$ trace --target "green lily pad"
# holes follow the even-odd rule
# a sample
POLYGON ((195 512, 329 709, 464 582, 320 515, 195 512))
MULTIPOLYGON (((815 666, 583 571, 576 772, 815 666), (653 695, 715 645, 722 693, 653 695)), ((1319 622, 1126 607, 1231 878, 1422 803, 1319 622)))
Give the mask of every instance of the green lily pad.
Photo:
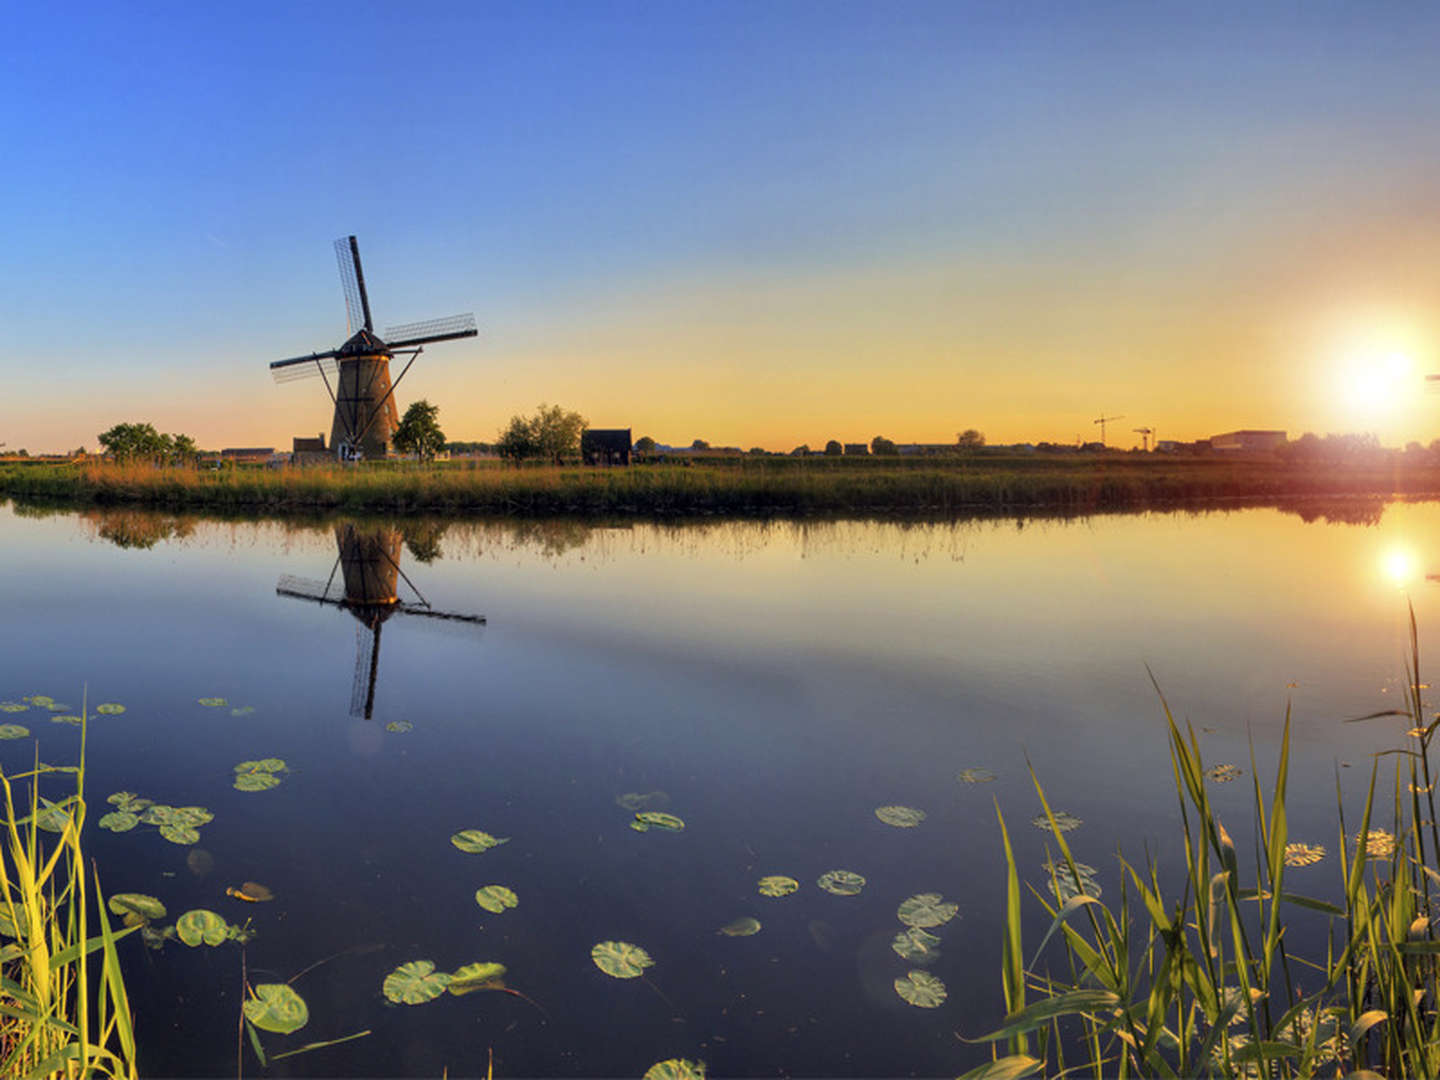
POLYGON ((246 705, 230 709, 230 714, 233 718, 252 714, 255 710, 255 706, 246 705))
POLYGON ((46 695, 29 695, 23 698, 23 700, 34 706, 47 708, 55 704, 54 699, 46 695))
POLYGON ((635 820, 630 823, 630 827, 636 831, 644 832, 652 828, 673 832, 679 832, 684 830, 685 824, 681 818, 668 813, 657 811, 643 811, 635 814, 635 820))
POLYGON ((452 979, 450 974, 435 971, 434 963, 426 959, 404 963, 386 976, 382 988, 385 997, 392 1002, 415 1005, 430 1001, 444 993, 452 979))
POLYGON ((159 832, 162 837, 173 843, 186 846, 195 844, 199 842, 200 836, 197 830, 189 824, 181 823, 163 825, 159 826, 159 832))
POLYGON ((41 801, 46 804, 35 814, 35 823, 37 827, 48 832, 59 833, 63 832, 71 820, 70 814, 63 808, 42 797, 41 801))
POLYGON ((922 1008, 937 1008, 947 999, 947 991, 943 982, 938 978, 922 970, 911 970, 905 978, 894 979, 894 986, 898 995, 909 1004, 922 1008))
POLYGON ((133 813, 138 813, 145 808, 152 805, 152 800, 144 798, 127 791, 121 791, 108 796, 106 801, 121 810, 133 813))
POLYGON ((0 703, 0 712, 11 713, 29 710, 29 705, 21 702, 4 701, 0 703))
POLYGON ((630 943, 617 941, 605 941, 595 945, 591 950, 592 961, 606 974, 616 978, 627 979, 641 976, 645 968, 655 963, 644 949, 630 943))
POLYGON ((390 732, 395 733, 406 733, 412 731, 414 726, 410 721, 393 721, 386 724, 385 729, 390 732))
POLYGON ((106 715, 117 715, 126 712, 125 706, 117 703, 103 703, 97 706, 95 710, 97 714, 106 715))
POLYGON ((53 712, 65 712, 73 707, 67 704, 52 702, 44 707, 53 712))
POLYGON ((508 908, 514 908, 519 904, 515 893, 507 887, 499 885, 490 885, 480 888, 475 894, 475 900, 479 906, 493 913, 501 913, 508 908))
POLYGON ((68 724, 74 726, 80 726, 84 722, 82 717, 74 714, 57 714, 50 717, 51 723, 59 723, 68 724))
POLYGON ((940 938, 919 927, 911 927, 897 933, 891 944, 892 950, 902 958, 912 962, 925 963, 933 962, 939 955, 938 947, 940 938))
POLYGON ((986 768, 978 767, 962 769, 957 775, 958 780, 966 784, 976 784, 992 782, 996 779, 996 773, 986 768))
POLYGON ((110 911, 117 915, 123 916, 134 913, 145 920, 156 920, 165 918, 167 912, 163 903, 153 896, 135 893, 121 893, 110 896, 107 903, 110 911))
POLYGON ((225 920, 215 912, 204 909, 193 909, 180 916, 176 923, 176 934, 187 946, 196 947, 203 943, 212 946, 220 945, 227 940, 229 926, 225 920))
POLYGON ((270 774, 288 771, 288 764, 282 759, 273 757, 264 759, 240 762, 234 766, 234 770, 237 774, 252 773, 270 774))
POLYGON ((746 916, 734 920, 721 927, 717 932, 725 936, 738 937, 751 936, 761 931, 762 925, 760 921, 752 917, 746 916))
MULTIPOLYGON (((1065 811, 1058 811, 1054 813, 1055 824, 1054 828, 1061 833, 1069 832, 1083 825, 1083 820, 1065 811)), ((1031 824, 1035 827, 1047 831, 1051 829, 1050 821, 1042 813, 1031 820, 1031 824)))
POLYGON ((1101 887, 1095 879, 1096 868, 1076 861, 1074 874, 1067 863, 1048 861, 1042 865, 1046 875, 1046 884, 1049 889, 1063 905, 1078 894, 1098 899, 1102 891, 1101 887))
POLYGON ((99 827, 116 833, 128 831, 136 827, 140 820, 137 815, 129 811, 117 810, 101 816, 98 821, 99 827))
POLYGON ((198 699, 198 703, 203 706, 210 707, 220 707, 228 705, 227 699, 220 697, 207 697, 198 699))
POLYGON ((894 827, 905 828, 913 828, 925 820, 926 816, 924 811, 911 807, 891 805, 878 807, 874 814, 883 822, 894 827))
POLYGON ((254 987, 254 997, 243 1002, 243 1011, 246 1019, 257 1028, 280 1034, 290 1034, 304 1027, 309 1022, 308 1004, 287 984, 260 984, 254 987))
POLYGON ((799 882, 791 877, 780 875, 769 875, 758 880, 757 890, 761 895, 769 897, 781 897, 789 895, 798 890, 799 882))
POLYGON ((24 738, 30 734, 29 729, 19 724, 8 723, 4 724, 0 724, 0 739, 6 740, 24 738))
POLYGON ((179 821, 174 807, 164 804, 153 804, 144 809, 140 816, 141 823, 156 825, 165 825, 174 824, 179 821))
POLYGON ((643 1076, 643 1080, 705 1080, 706 1068, 704 1062, 693 1062, 686 1059, 667 1059, 651 1066, 643 1076))
POLYGON ((206 808, 197 806, 175 807, 174 823, 189 825, 193 827, 197 827, 210 823, 214 818, 214 814, 206 808))
POLYGON ((901 922, 911 927, 928 928, 942 925, 955 917, 958 913, 958 904, 942 903, 942 894, 934 892, 914 895, 901 903, 897 911, 897 916, 901 922))
POLYGON ((850 896, 859 895, 866 883, 866 879, 860 874, 846 870, 832 870, 824 874, 818 879, 817 884, 820 888, 835 895, 844 896, 850 896))
POLYGON ((271 773, 261 772, 244 772, 236 775, 232 786, 237 790, 251 792, 266 790, 277 787, 281 782, 280 778, 271 773))
POLYGON ((503 988, 503 977, 507 970, 504 964, 496 962, 479 962, 466 965, 451 974, 447 989, 450 994, 460 996, 479 990, 496 989, 503 988))
POLYGON ((1242 771, 1238 766, 1231 764, 1220 764, 1207 769, 1205 775, 1215 783, 1225 783, 1230 782, 1242 775, 1242 771))
POLYGON ((497 838, 479 829, 466 829, 456 833, 450 838, 453 845, 460 850, 467 853, 480 853, 508 842, 510 838, 497 838))

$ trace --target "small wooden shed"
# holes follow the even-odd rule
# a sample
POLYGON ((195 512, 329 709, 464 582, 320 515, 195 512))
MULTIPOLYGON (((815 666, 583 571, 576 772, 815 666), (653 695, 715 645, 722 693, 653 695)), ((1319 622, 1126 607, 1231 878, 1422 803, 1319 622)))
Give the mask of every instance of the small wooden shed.
POLYGON ((587 429, 581 435, 581 452, 584 463, 588 465, 629 465, 631 454, 631 429, 587 429))

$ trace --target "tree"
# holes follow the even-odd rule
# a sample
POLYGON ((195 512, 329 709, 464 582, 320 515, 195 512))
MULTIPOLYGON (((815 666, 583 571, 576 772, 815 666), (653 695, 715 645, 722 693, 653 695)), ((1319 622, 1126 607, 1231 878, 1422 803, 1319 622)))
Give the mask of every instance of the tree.
POLYGON ((643 436, 635 442, 633 449, 638 454, 649 454, 655 452, 657 445, 656 441, 650 436, 643 436))
POLYGON ((99 442, 106 452, 118 461, 126 461, 144 458, 156 459, 166 457, 174 448, 172 437, 159 433, 151 423, 120 423, 98 436, 99 442))
POLYGON ((843 456, 843 445, 837 440, 831 439, 825 444, 824 453, 827 456, 843 456))
POLYGON ((421 398, 408 407, 392 437, 393 447, 403 453, 413 453, 423 461, 431 460, 446 446, 446 438, 438 423, 438 407, 421 398))
POLYGON ((789 456, 802 457, 810 456, 811 450, 808 444, 801 444, 793 449, 789 456))
POLYGON ((691 449, 696 450, 708 450, 711 448, 709 442, 703 439, 697 438, 692 443, 691 449))
POLYGON ((176 434, 171 437, 171 452, 176 462, 183 464, 192 464, 197 460, 199 452, 194 439, 186 434, 176 434))
POLYGON ((975 450, 985 446, 985 435, 977 429, 969 428, 957 434, 957 447, 962 450, 975 450))
POLYGON ((507 428, 502 430, 495 445, 496 452, 504 459, 518 462, 527 458, 541 457, 560 465, 567 456, 578 455, 581 435, 587 424, 586 419, 576 412, 567 412, 559 406, 548 406, 542 403, 533 417, 513 416, 507 428))
POLYGON ((882 455, 893 456, 898 454, 898 450, 894 442, 886 438, 877 435, 871 442, 871 453, 878 456, 882 455))
POLYGON ((747 452, 749 456, 765 456, 768 452, 762 447, 756 446, 751 448, 747 452))

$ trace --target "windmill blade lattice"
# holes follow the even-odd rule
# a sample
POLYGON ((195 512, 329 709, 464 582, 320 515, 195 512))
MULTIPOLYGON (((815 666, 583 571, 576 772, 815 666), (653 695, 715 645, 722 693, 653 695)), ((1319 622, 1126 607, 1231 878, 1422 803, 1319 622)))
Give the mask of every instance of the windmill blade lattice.
POLYGON ((354 237, 340 237, 334 243, 335 251, 346 304, 348 333, 353 334, 367 327, 365 315, 367 306, 361 292, 361 276, 357 265, 358 253, 353 249, 354 237))

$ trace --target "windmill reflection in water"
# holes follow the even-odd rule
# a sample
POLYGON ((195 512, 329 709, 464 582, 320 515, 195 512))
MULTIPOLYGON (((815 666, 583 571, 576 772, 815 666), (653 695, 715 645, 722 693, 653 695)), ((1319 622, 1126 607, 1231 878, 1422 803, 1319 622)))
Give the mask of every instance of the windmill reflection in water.
POLYGON ((351 718, 372 720, 378 669, 382 625, 395 616, 411 616, 425 620, 425 625, 450 627, 479 637, 487 623, 484 616, 437 610, 429 604, 399 565, 403 537, 400 530, 392 527, 357 527, 353 522, 335 526, 338 555, 326 582, 284 575, 276 586, 277 595, 329 605, 347 610, 357 621, 357 656, 350 710, 351 718), (415 601, 400 600, 397 587, 402 579, 416 597, 415 601))

